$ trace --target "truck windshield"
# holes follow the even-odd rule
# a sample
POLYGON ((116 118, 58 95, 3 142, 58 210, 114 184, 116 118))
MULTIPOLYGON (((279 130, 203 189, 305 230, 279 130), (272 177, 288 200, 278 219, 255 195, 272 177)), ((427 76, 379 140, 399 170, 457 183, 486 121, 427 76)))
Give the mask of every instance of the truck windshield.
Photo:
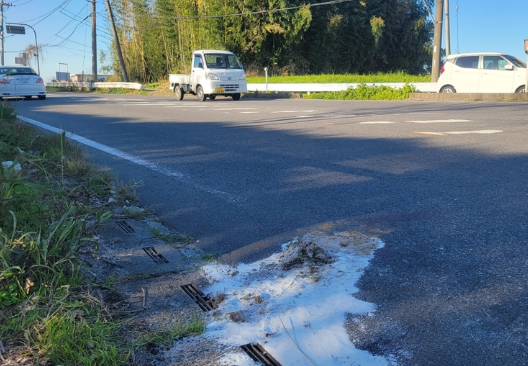
POLYGON ((229 54, 207 53, 204 55, 207 68, 212 69, 243 69, 242 65, 234 54, 229 54))

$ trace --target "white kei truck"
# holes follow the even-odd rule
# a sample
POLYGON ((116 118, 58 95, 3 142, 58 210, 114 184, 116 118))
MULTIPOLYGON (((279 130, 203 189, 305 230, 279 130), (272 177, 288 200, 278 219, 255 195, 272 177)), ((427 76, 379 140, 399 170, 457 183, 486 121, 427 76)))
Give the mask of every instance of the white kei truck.
POLYGON ((178 100, 182 100, 185 93, 196 95, 200 101, 204 101, 208 98, 212 101, 218 96, 232 97, 233 100, 239 100, 242 93, 247 93, 247 86, 246 75, 243 66, 234 54, 228 51, 214 50, 197 50, 193 52, 192 61, 191 74, 169 74, 170 89, 174 92, 178 100))

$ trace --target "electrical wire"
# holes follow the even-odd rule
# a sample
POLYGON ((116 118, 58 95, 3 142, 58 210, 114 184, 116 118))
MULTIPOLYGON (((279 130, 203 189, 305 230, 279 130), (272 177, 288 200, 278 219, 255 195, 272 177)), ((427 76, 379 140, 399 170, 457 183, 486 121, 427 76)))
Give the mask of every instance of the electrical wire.
POLYGON ((435 20, 429 7, 425 0, 422 0, 431 18, 431 20, 435 21, 433 20, 435 20))
POLYGON ((348 2, 354 1, 356 0, 332 0, 334 1, 329 1, 321 3, 311 4, 307 4, 300 6, 291 7, 276 9, 263 10, 259 11, 229 14, 218 15, 200 16, 175 17, 172 18, 176 20, 197 19, 216 18, 220 18, 240 16, 244 16, 260 14, 266 14, 278 12, 283 11, 299 9, 305 7, 312 7, 329 5, 348 2))
POLYGON ((61 4, 47 13, 32 19, 18 22, 21 23, 28 23, 38 19, 40 19, 39 21, 33 24, 34 25, 35 25, 41 22, 63 7, 63 6, 67 6, 72 0, 64 0, 61 4))

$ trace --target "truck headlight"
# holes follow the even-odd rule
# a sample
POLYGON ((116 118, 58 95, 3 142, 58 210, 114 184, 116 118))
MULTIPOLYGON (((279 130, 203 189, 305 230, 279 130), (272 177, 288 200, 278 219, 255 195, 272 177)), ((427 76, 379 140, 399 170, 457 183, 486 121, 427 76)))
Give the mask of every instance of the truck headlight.
POLYGON ((211 73, 206 73, 206 78, 210 80, 219 80, 219 78, 217 74, 211 73))
POLYGON ((239 80, 245 80, 246 79, 246 75, 244 72, 239 78, 239 80))

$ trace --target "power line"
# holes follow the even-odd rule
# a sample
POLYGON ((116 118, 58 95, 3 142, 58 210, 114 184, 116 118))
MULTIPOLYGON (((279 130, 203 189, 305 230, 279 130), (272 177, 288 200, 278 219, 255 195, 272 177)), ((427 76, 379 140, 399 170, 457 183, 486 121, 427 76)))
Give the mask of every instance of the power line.
POLYGON ((66 0, 58 6, 47 13, 44 14, 35 18, 23 21, 20 22, 25 23, 29 23, 35 20, 40 19, 39 21, 33 24, 34 25, 35 25, 41 22, 63 7, 66 3, 67 6, 72 0, 66 0))
POLYGON ((349 2, 357 0, 332 0, 334 1, 329 1, 321 3, 311 4, 307 4, 300 6, 291 7, 276 9, 262 10, 253 12, 249 12, 229 14, 216 15, 200 16, 174 17, 172 18, 176 20, 197 19, 216 18, 220 18, 240 16, 244 16, 261 14, 265 14, 298 9, 306 7, 312 7, 329 5, 342 3, 349 2))

